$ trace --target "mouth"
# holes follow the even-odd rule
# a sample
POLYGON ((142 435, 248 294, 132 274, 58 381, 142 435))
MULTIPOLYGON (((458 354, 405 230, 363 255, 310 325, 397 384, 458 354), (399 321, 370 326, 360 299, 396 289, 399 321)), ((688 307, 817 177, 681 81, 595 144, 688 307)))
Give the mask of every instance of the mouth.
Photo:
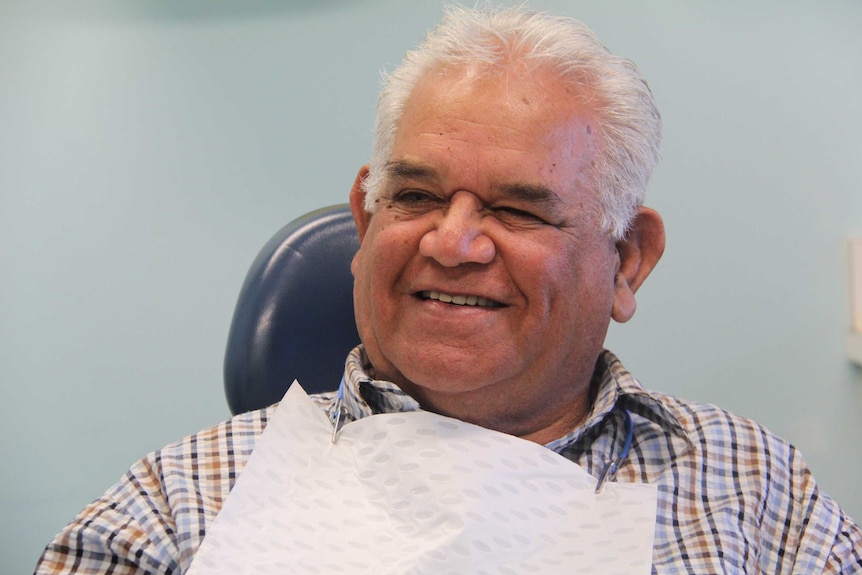
POLYGON ((417 294, 420 299, 427 300, 433 300, 452 305, 488 308, 495 308, 502 307, 502 304, 490 299, 472 294, 450 294, 443 292, 432 290, 430 291, 422 291, 417 294))

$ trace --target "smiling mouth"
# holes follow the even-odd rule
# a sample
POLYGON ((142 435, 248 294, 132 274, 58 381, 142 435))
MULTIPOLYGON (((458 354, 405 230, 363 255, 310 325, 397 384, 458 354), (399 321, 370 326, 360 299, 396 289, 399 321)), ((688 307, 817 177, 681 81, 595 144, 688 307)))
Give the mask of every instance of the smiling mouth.
POLYGON ((449 304, 461 306, 473 306, 487 308, 495 308, 503 306, 500 303, 481 296, 474 295, 460 294, 454 295, 432 290, 419 292, 419 297, 424 300, 434 300, 449 304))

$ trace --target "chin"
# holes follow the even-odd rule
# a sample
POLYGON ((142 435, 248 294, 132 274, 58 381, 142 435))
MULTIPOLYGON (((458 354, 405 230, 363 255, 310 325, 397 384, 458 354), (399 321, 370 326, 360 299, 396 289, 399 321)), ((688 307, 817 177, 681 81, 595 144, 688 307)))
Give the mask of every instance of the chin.
MULTIPOLYGON (((483 390, 493 385, 494 380, 488 373, 480 372, 471 372, 464 369, 459 369, 451 363, 449 364, 419 370, 415 369, 416 366, 404 373, 405 378, 411 383, 407 384, 421 395, 433 394, 438 395, 450 395, 469 394, 483 390)), ((495 370, 495 375, 499 375, 499 371, 495 370)))

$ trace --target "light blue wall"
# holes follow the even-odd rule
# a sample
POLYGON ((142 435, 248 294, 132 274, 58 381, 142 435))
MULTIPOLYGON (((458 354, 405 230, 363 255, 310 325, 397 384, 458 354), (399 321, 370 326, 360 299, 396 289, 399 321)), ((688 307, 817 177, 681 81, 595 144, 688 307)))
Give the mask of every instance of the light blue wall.
MULTIPOLYGON (((440 16, 440 2, 365 1, 251 2, 52 2, 0 1, 0 461, 0 562, 3 572, 28 572, 46 541, 145 452, 228 417, 221 387, 221 357, 232 309, 248 264, 265 240, 285 222, 314 207, 344 201, 356 170, 368 157, 378 70, 396 63, 440 16)), ((639 314, 630 324, 613 329, 609 343, 647 386, 722 405, 766 424, 802 448, 824 488, 862 519, 862 377, 842 353, 848 315, 842 236, 862 230, 862 6, 857 2, 533 1, 533 6, 580 17, 614 50, 636 59, 657 94, 666 121, 663 160, 651 187, 651 201, 666 217, 669 240, 665 259, 641 293, 639 314)))

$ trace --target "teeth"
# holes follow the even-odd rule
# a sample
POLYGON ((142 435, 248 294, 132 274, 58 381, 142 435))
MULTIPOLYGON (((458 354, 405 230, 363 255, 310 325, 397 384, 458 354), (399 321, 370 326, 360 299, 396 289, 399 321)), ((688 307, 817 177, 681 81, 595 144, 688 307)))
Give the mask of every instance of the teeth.
POLYGON ((486 298, 474 295, 452 295, 437 291, 426 291, 421 293, 422 297, 447 303, 464 306, 497 307, 497 303, 486 298))

